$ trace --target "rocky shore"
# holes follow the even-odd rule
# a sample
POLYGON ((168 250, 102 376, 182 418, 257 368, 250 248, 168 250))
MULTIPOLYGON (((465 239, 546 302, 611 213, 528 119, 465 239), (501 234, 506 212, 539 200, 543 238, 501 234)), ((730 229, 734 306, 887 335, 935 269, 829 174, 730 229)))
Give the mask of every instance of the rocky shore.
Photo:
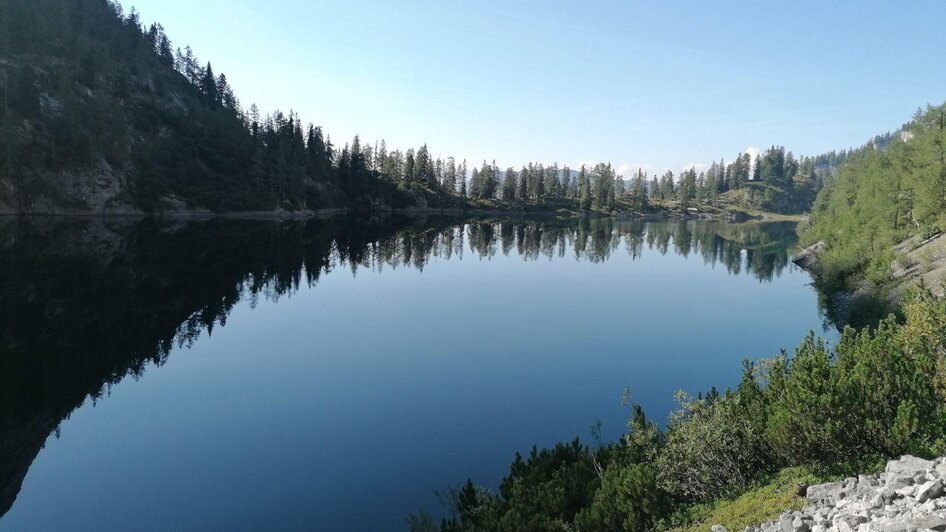
MULTIPOLYGON (((900 532, 946 531, 946 457, 931 461, 911 456, 904 456, 897 460, 890 461, 883 472, 871 475, 862 475, 831 483, 799 487, 806 497, 807 505, 799 511, 787 511, 774 521, 746 528, 745 532, 900 532)), ((725 528, 718 525, 712 527, 712 532, 724 532, 725 528)))

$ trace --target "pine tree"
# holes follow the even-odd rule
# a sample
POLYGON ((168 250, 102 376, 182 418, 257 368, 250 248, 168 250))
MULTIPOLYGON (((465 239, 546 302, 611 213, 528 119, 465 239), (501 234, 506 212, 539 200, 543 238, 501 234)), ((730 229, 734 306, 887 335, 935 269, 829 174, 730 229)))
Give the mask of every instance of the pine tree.
POLYGON ((528 187, 528 183, 530 179, 530 174, 529 169, 524 165, 520 172, 518 181, 517 198, 520 200, 527 200, 529 196, 528 187))
POLYGON ((444 187, 448 192, 455 193, 457 190, 457 170, 454 157, 449 157, 447 160, 444 181, 444 187))
POLYGON ((404 181, 410 183, 415 181, 416 170, 416 166, 414 153, 413 149, 408 149, 405 156, 404 171, 404 181))
POLYGON ((591 183, 587 173, 585 165, 582 165, 578 179, 579 183, 579 201, 580 209, 586 211, 590 210, 592 205, 592 198, 591 183))
POLYGON ((207 104, 211 108, 215 108, 220 104, 217 86, 217 81, 215 77, 210 63, 208 63, 206 68, 203 73, 203 77, 200 83, 200 89, 204 96, 207 104))
POLYGON ((517 185, 516 173, 512 167, 509 167, 506 171, 502 189, 502 199, 509 201, 516 201, 517 185))

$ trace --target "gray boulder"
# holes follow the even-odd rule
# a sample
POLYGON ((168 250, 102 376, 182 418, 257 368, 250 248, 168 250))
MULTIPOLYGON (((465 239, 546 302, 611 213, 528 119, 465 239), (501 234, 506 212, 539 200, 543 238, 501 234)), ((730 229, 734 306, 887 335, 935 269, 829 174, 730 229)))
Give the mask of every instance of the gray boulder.
POLYGON ((827 483, 809 486, 806 493, 806 497, 809 503, 822 503, 827 502, 834 503, 844 497, 845 493, 845 481, 827 483))
POLYGON ((887 478, 910 477, 914 477, 919 474, 923 474, 934 469, 934 462, 909 455, 905 455, 898 460, 888 461, 885 471, 887 478))
POLYGON ((913 521, 913 524, 920 530, 932 530, 938 532, 946 532, 946 519, 937 515, 931 515, 922 517, 913 521))
POLYGON ((944 491, 944 484, 942 480, 936 479, 937 480, 932 480, 923 484, 917 488, 916 495, 917 502, 924 503, 932 499, 938 498, 942 496, 944 491))

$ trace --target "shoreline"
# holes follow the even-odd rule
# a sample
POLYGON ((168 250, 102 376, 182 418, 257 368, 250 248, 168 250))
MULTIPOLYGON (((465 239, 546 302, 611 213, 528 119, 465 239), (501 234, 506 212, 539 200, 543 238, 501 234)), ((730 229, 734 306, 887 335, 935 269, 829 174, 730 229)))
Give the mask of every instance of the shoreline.
POLYGON ((355 209, 342 207, 291 211, 276 210, 272 211, 236 211, 216 212, 207 210, 173 211, 150 213, 123 210, 109 211, 98 211, 0 212, 0 219, 37 218, 51 218, 168 219, 190 219, 195 220, 218 219, 256 219, 289 220, 322 219, 349 214, 361 214, 370 217, 407 216, 506 216, 569 217, 573 218, 588 217, 654 221, 681 221, 698 220, 737 223, 754 222, 803 222, 808 219, 803 215, 787 215, 765 212, 724 211, 720 212, 685 212, 665 210, 654 212, 618 211, 609 213, 597 211, 574 211, 562 209, 533 210, 529 209, 463 208, 452 207, 436 208, 409 207, 378 210, 355 209))

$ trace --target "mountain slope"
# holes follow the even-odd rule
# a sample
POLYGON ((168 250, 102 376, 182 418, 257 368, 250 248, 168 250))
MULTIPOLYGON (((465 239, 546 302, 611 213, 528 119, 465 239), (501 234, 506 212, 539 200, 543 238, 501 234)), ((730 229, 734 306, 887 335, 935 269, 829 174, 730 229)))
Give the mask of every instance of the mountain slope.
MULTIPOLYGON (((135 12, 126 16, 118 5, 105 0, 0 0, 0 143, 0 213, 149 212, 168 210, 261 211, 411 204, 412 196, 367 168, 358 151, 335 150, 317 127, 304 130, 297 115, 277 113, 261 120, 255 112, 243 113, 224 75, 214 75, 212 65, 200 66, 189 49, 175 52, 159 24, 144 30, 135 12)), ((443 200, 435 194, 427 202, 443 200)))
POLYGON ((803 234, 803 239, 808 245, 822 240, 826 248, 821 261, 826 273, 841 275, 865 271, 871 259, 889 251, 893 245, 913 235, 922 234, 930 236, 946 228, 946 105, 939 105, 917 114, 890 143, 881 148, 870 146, 849 158, 818 196, 813 208, 811 224, 803 234))

